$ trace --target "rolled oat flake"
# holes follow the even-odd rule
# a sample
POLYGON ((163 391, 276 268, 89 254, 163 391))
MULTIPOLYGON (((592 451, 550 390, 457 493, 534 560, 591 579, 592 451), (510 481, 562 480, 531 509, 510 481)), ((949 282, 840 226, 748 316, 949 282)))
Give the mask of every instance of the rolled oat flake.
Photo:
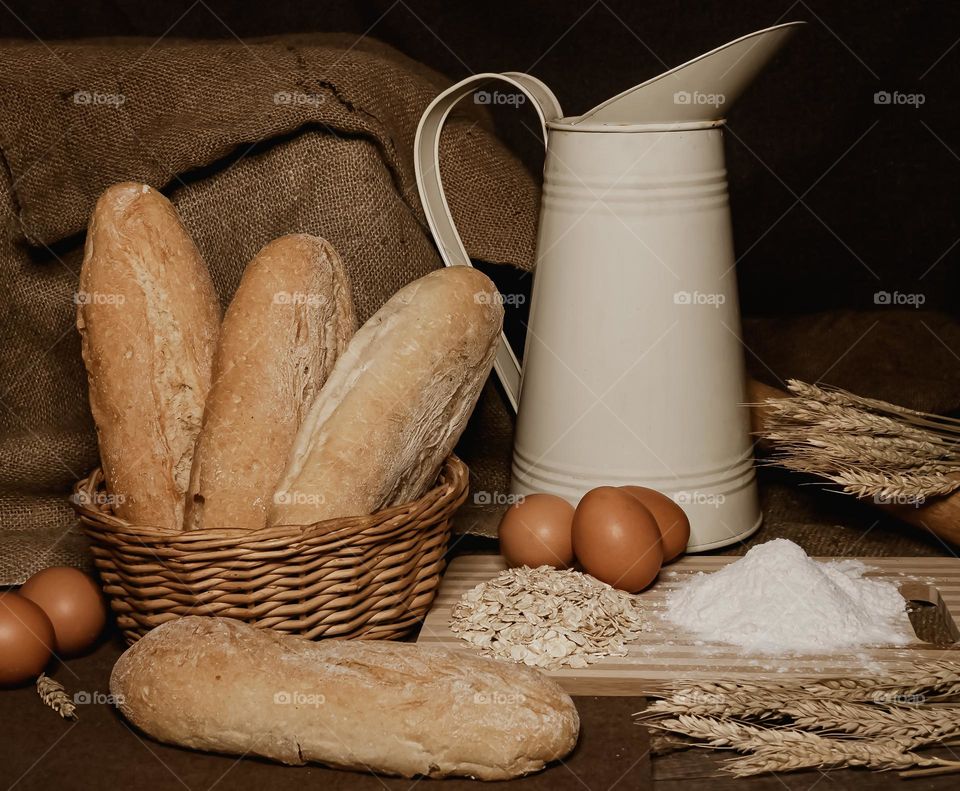
POLYGON ((586 574, 571 570, 559 570, 546 566, 535 568, 523 566, 501 572, 498 576, 467 591, 453 608, 450 627, 457 636, 479 648, 482 654, 546 669, 582 668, 604 656, 624 656, 627 652, 626 644, 638 638, 646 626, 639 598, 615 589, 586 574))

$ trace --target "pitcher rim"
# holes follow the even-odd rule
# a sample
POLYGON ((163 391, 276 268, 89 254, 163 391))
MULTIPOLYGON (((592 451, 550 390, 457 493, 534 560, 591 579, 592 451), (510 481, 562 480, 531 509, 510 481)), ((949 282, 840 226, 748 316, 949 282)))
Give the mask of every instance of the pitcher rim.
POLYGON ((625 123, 619 124, 607 122, 589 122, 578 123, 580 116, 572 116, 546 121, 546 127, 552 131, 604 133, 640 133, 705 130, 723 127, 727 121, 723 118, 706 121, 625 123))

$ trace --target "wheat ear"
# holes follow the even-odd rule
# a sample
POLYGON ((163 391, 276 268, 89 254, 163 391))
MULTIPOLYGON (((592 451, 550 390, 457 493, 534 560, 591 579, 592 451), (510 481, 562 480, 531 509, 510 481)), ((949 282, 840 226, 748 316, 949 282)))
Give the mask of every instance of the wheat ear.
POLYGON ((861 766, 879 770, 904 769, 915 767, 948 767, 960 770, 960 762, 923 756, 904 750, 904 745, 893 739, 867 740, 848 740, 829 738, 800 730, 764 727, 727 720, 686 715, 651 723, 649 727, 681 734, 697 739, 705 747, 716 749, 729 749, 752 754, 728 762, 723 769, 739 777, 775 771, 788 771, 814 767, 861 766))
POLYGON ((875 497, 887 502, 918 504, 929 498, 948 495, 960 488, 960 420, 921 412, 874 399, 861 397, 839 389, 790 380, 788 386, 795 397, 767 399, 764 403, 765 423, 762 435, 774 445, 774 462, 789 469, 822 477, 840 485, 843 491, 861 498, 875 497))
POLYGON ((960 694, 960 663, 947 660, 916 662, 912 667, 898 670, 895 675, 855 678, 800 679, 792 681, 764 682, 732 681, 675 681, 662 693, 647 692, 647 697, 660 698, 687 705, 700 702, 728 706, 731 716, 743 716, 744 711, 757 708, 765 700, 786 701, 795 700, 798 695, 805 697, 818 697, 859 702, 887 703, 935 696, 946 696, 960 694))
POLYGON ((960 733, 960 707, 952 706, 922 708, 906 706, 885 707, 874 704, 857 703, 817 698, 810 698, 781 707, 780 713, 790 718, 793 726, 804 729, 848 734, 863 738, 888 738, 909 742, 911 749, 937 742, 960 733))
POLYGON ((36 689, 43 703, 51 708, 65 719, 78 719, 75 709, 75 704, 68 696, 62 684, 43 673, 36 680, 36 689))
POLYGON ((895 415, 899 418, 918 425, 929 426, 948 433, 960 433, 960 419, 920 411, 876 399, 860 396, 831 385, 814 385, 793 379, 787 381, 788 389, 801 397, 814 398, 821 401, 855 408, 864 409, 877 413, 895 415))

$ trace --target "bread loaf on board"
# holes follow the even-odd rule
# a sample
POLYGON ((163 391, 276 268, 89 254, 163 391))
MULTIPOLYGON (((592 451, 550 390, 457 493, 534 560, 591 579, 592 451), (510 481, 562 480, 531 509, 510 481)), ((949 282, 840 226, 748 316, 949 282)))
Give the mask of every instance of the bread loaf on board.
POLYGON ((541 769, 546 763, 567 756, 577 741, 580 720, 571 699, 556 683, 534 669, 454 651, 386 641, 312 641, 255 627, 232 619, 191 616, 158 626, 124 652, 113 668, 109 687, 126 719, 159 741, 202 750, 263 757, 291 765, 311 762, 409 777, 463 775, 488 780, 511 778, 541 769))
POLYGON ((434 483, 440 467, 459 439, 492 366, 504 312, 494 284, 474 268, 456 266, 435 271, 403 287, 358 331, 339 360, 300 428, 268 516, 268 525, 301 525, 334 518, 370 514, 382 508, 420 498, 434 483))
POLYGON ((205 264, 169 201, 148 185, 125 183, 112 186, 98 199, 89 224, 77 298, 77 321, 88 378, 90 406, 96 425, 102 465, 115 513, 129 522, 179 530, 194 451, 208 389, 220 318, 216 293, 205 264))
POLYGON ((327 241, 303 233, 279 238, 265 246, 249 264, 224 318, 214 363, 213 384, 208 397, 194 460, 186 506, 185 529, 237 527, 251 529, 263 528, 273 492, 286 463, 297 431, 338 357, 357 328, 349 281, 338 254, 327 241))

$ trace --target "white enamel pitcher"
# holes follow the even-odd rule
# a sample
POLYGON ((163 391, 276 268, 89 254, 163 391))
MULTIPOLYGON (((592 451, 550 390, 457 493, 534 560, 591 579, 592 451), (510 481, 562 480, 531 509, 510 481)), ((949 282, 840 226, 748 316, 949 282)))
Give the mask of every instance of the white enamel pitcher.
POLYGON ((512 469, 512 493, 551 492, 576 503, 587 490, 600 485, 642 484, 670 495, 684 508, 691 521, 690 551, 713 549, 744 539, 761 525, 744 388, 744 367, 722 134, 725 112, 791 34, 797 22, 763 30, 737 40, 610 99, 582 115, 564 117, 556 98, 543 82, 522 73, 478 74, 451 87, 434 100, 421 119, 415 146, 416 176, 426 216, 445 265, 470 265, 443 194, 438 160, 440 130, 455 103, 493 82, 515 103, 524 95, 539 115, 546 147, 536 266, 522 369, 504 336, 494 367, 518 415, 512 469))

